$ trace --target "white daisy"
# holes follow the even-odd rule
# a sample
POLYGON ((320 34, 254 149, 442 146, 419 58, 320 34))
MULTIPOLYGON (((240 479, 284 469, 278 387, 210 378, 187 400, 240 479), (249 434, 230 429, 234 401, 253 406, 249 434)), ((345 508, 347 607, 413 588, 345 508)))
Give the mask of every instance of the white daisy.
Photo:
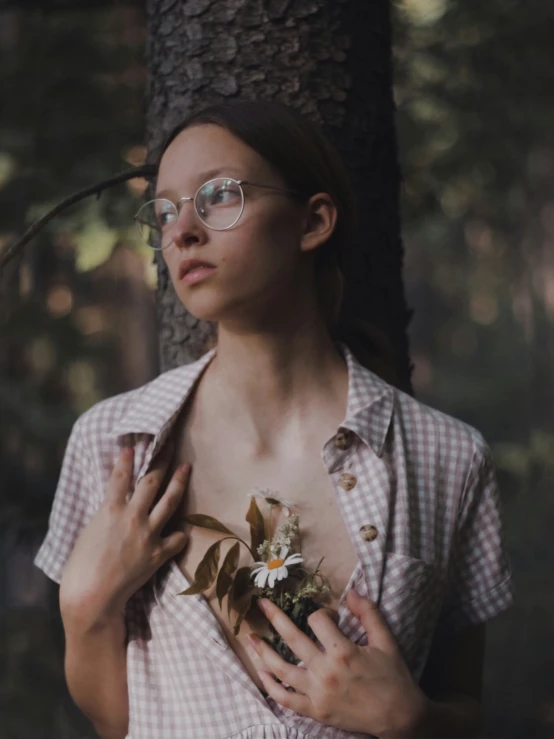
POLYGON ((279 504, 284 508, 285 516, 289 516, 291 510, 295 505, 294 503, 284 500, 279 496, 278 492, 267 489, 264 490, 256 489, 256 492, 252 492, 248 494, 248 497, 260 498, 270 505, 274 505, 279 504))
POLYGON ((276 581, 282 580, 288 577, 288 567, 298 564, 303 561, 303 557, 299 554, 294 554, 287 558, 288 548, 284 547, 280 551, 278 558, 271 559, 267 562, 256 562, 252 567, 254 568, 251 574, 255 579, 255 585, 261 588, 265 587, 267 582, 268 587, 273 588, 276 581))

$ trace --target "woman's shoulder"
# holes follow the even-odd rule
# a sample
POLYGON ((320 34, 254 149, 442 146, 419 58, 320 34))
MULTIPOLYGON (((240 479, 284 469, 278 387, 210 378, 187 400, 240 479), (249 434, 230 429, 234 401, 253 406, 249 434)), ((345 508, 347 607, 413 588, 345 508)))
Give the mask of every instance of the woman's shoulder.
POLYGON ((118 431, 137 432, 146 431, 156 423, 166 412, 170 414, 174 405, 179 405, 188 393, 202 370, 210 359, 211 351, 196 361, 162 372, 151 380, 136 388, 108 397, 97 402, 79 416, 75 425, 81 435, 86 437, 112 435, 118 431))
POLYGON ((432 453, 436 448, 466 450, 472 455, 476 450, 485 449, 486 443, 480 431, 466 422, 452 415, 431 406, 399 388, 383 376, 360 362, 350 347, 343 342, 339 345, 348 362, 350 378, 349 399, 349 408, 363 411, 366 422, 371 425, 379 423, 383 426, 388 426, 391 420, 396 434, 401 434, 403 442, 409 448, 432 453))
POLYGON ((396 405, 398 410, 403 416, 415 419, 426 428, 434 430, 438 433, 467 438, 478 442, 484 438, 477 428, 457 417, 428 404, 402 391, 395 388, 394 391, 397 401, 396 405))
POLYGON ((408 394, 395 388, 395 411, 401 426, 404 431, 404 438, 412 442, 417 449, 433 453, 449 461, 455 458, 466 457, 469 465, 477 457, 481 458, 489 454, 489 447, 482 433, 475 427, 457 417, 431 406, 408 394))
POLYGON ((421 468, 421 461, 444 468, 454 463, 463 465, 466 469, 490 456, 487 444, 480 431, 468 423, 448 413, 433 407, 402 390, 360 362, 349 347, 343 343, 341 348, 348 362, 350 375, 349 410, 355 412, 365 434, 374 439, 377 435, 381 444, 387 440, 392 446, 400 444, 408 458, 421 468))
POLYGON ((78 427, 82 435, 88 435, 99 429, 108 427, 120 420, 124 416, 126 412, 140 397, 144 390, 155 380, 153 380, 137 388, 114 395, 103 399, 95 403, 78 417, 75 423, 75 427, 78 427))

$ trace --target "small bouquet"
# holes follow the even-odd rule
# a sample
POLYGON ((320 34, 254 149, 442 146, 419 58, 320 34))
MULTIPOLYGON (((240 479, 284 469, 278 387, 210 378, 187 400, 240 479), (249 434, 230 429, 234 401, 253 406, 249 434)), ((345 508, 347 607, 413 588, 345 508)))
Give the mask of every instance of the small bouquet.
MULTIPOLYGON (((226 535, 209 547, 196 570, 193 584, 179 595, 191 595, 206 592, 216 583, 216 594, 221 609, 224 596, 228 597, 228 615, 233 609, 237 615, 233 630, 235 637, 239 632, 242 622, 255 606, 258 599, 266 598, 278 605, 295 624, 299 628, 313 640, 318 641, 307 622, 309 615, 323 606, 331 589, 329 581, 319 572, 323 557, 314 570, 306 569, 300 549, 299 517, 290 513, 293 504, 282 500, 270 490, 252 493, 246 520, 250 526, 250 545, 213 517, 201 514, 189 514, 185 519, 188 524, 219 532, 226 535), (254 561, 251 566, 238 568, 240 544, 248 549, 254 561), (220 554, 221 542, 227 539, 235 539, 236 543, 230 548, 220 566, 220 554), (273 512, 276 507, 284 508, 286 520, 279 525, 273 525, 273 512), (265 519, 256 502, 256 498, 262 498, 269 509, 269 514, 265 519)), ((284 659, 293 664, 298 664, 298 659, 270 623, 271 636, 262 638, 284 659)))

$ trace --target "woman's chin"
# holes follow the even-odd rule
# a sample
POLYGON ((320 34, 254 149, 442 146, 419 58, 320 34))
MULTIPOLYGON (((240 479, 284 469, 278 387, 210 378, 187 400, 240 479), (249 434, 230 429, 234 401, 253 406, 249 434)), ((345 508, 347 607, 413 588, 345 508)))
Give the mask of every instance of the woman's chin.
POLYGON ((198 320, 210 322, 242 322, 252 316, 252 311, 259 311, 259 304, 248 295, 222 295, 222 291, 214 291, 205 289, 194 292, 180 289, 176 293, 187 311, 198 320))
POLYGON ((220 301, 215 301, 207 296, 195 296, 191 298, 190 294, 183 300, 183 296, 178 294, 181 301, 186 310, 195 318, 201 321, 212 322, 219 322, 226 313, 225 306, 222 305, 220 301))

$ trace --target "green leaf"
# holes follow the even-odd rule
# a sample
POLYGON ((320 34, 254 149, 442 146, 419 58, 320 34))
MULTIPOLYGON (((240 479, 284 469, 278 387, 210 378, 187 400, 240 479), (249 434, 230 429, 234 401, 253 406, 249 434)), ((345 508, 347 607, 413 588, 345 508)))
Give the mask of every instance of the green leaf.
POLYGON ((250 567, 242 567, 237 570, 232 587, 229 592, 228 599, 228 614, 230 617, 231 609, 239 607, 241 599, 247 595, 250 591, 254 589, 250 574, 251 570, 250 567))
POLYGON ((184 517, 185 521, 191 525, 200 527, 220 532, 221 533, 231 534, 233 536, 238 536, 233 532, 214 518, 210 516, 202 514, 190 514, 184 517))
POLYGON ((254 554, 256 557, 258 548, 265 541, 265 523, 262 515, 257 505, 255 497, 251 497, 250 505, 246 517, 246 521, 250 524, 251 542, 251 547, 254 554))
POLYGON ((206 590, 213 584, 218 570, 221 542, 219 541, 209 547, 203 558, 197 567, 192 585, 184 591, 178 595, 188 595, 197 594, 206 590))
POLYGON ((216 592, 219 603, 219 607, 221 608, 222 600, 229 591, 233 583, 233 575, 238 565, 239 559, 240 545, 237 541, 228 551, 218 576, 216 586, 216 592))

